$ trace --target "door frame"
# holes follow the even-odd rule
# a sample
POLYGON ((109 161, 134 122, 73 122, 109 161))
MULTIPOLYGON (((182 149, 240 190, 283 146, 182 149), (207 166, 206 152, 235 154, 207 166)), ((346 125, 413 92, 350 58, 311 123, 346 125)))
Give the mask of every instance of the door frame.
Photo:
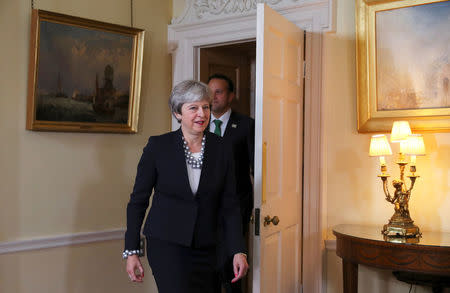
MULTIPOLYGON (((289 8, 277 9, 276 5, 269 5, 274 9, 306 32, 305 49, 304 139, 303 195, 302 274, 303 292, 320 293, 326 291, 323 282, 325 256, 324 237, 325 226, 322 220, 322 177, 321 168, 323 148, 321 144, 322 138, 322 96, 321 92, 322 70, 322 33, 334 29, 334 20, 335 0, 311 0, 296 4, 289 8)), ((173 22, 180 22, 168 26, 168 49, 172 56, 172 83, 176 84, 184 79, 197 79, 197 68, 199 67, 198 48, 201 47, 240 42, 256 38, 256 11, 227 16, 217 15, 217 19, 210 17, 204 20, 200 19, 192 20, 194 16, 186 17, 187 14, 194 14, 195 10, 193 1, 186 0, 187 4, 184 15, 185 23, 175 18, 173 22)), ((179 127, 178 122, 172 117, 172 130, 179 127)))

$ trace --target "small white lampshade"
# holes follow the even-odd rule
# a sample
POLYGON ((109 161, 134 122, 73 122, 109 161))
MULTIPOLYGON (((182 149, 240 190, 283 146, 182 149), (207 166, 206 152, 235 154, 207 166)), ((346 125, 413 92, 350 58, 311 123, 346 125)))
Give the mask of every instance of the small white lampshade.
POLYGON ((423 138, 424 137, 420 134, 412 134, 408 136, 407 140, 401 143, 400 151, 405 154, 408 155, 422 156, 426 154, 425 151, 425 146, 423 138))
POLYGON ((409 125, 408 121, 395 121, 392 128, 390 140, 395 143, 400 142, 406 140, 408 136, 412 133, 409 125))
POLYGON ((370 146, 369 155, 372 156, 379 156, 392 155, 392 151, 387 139, 387 137, 383 134, 379 135, 373 135, 371 139, 370 146))

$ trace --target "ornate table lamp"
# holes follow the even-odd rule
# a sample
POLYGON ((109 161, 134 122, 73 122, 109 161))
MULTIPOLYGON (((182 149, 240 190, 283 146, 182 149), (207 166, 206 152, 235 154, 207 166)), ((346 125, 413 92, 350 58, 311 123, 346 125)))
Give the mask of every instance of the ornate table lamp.
POLYGON ((414 238, 418 240, 421 234, 418 226, 414 225, 414 221, 411 219, 409 211, 409 199, 416 180, 419 176, 415 175, 416 169, 416 155, 425 155, 425 148, 422 135, 412 134, 409 125, 407 121, 396 121, 393 126, 391 136, 391 142, 400 142, 400 150, 397 162, 400 170, 400 179, 391 181, 394 188, 394 194, 390 195, 387 178, 391 176, 386 172, 387 168, 385 164, 383 156, 392 154, 390 147, 385 135, 376 135, 372 136, 369 155, 372 156, 379 156, 381 165, 381 174, 377 176, 382 179, 385 196, 386 200, 394 205, 394 214, 390 219, 388 224, 384 225, 382 232, 386 239, 398 242, 398 238, 409 239, 414 238), (404 172, 405 168, 408 163, 405 159, 405 155, 411 155, 410 176, 406 176, 411 180, 409 189, 404 179, 404 172))

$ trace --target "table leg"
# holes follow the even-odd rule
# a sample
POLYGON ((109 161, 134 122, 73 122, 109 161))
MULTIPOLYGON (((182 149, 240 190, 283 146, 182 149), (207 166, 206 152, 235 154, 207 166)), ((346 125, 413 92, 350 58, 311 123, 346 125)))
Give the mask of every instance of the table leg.
POLYGON ((344 259, 342 260, 343 266, 343 285, 344 289, 343 292, 346 293, 357 293, 358 289, 358 264, 347 261, 344 259))

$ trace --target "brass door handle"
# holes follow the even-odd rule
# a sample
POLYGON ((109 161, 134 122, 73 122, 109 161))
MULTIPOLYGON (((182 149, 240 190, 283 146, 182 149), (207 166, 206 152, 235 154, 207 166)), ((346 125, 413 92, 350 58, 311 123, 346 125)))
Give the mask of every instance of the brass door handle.
POLYGON ((264 219, 264 226, 267 226, 271 224, 269 223, 273 223, 273 225, 278 225, 278 224, 280 221, 278 217, 276 216, 274 216, 271 220, 271 218, 268 214, 264 219))

